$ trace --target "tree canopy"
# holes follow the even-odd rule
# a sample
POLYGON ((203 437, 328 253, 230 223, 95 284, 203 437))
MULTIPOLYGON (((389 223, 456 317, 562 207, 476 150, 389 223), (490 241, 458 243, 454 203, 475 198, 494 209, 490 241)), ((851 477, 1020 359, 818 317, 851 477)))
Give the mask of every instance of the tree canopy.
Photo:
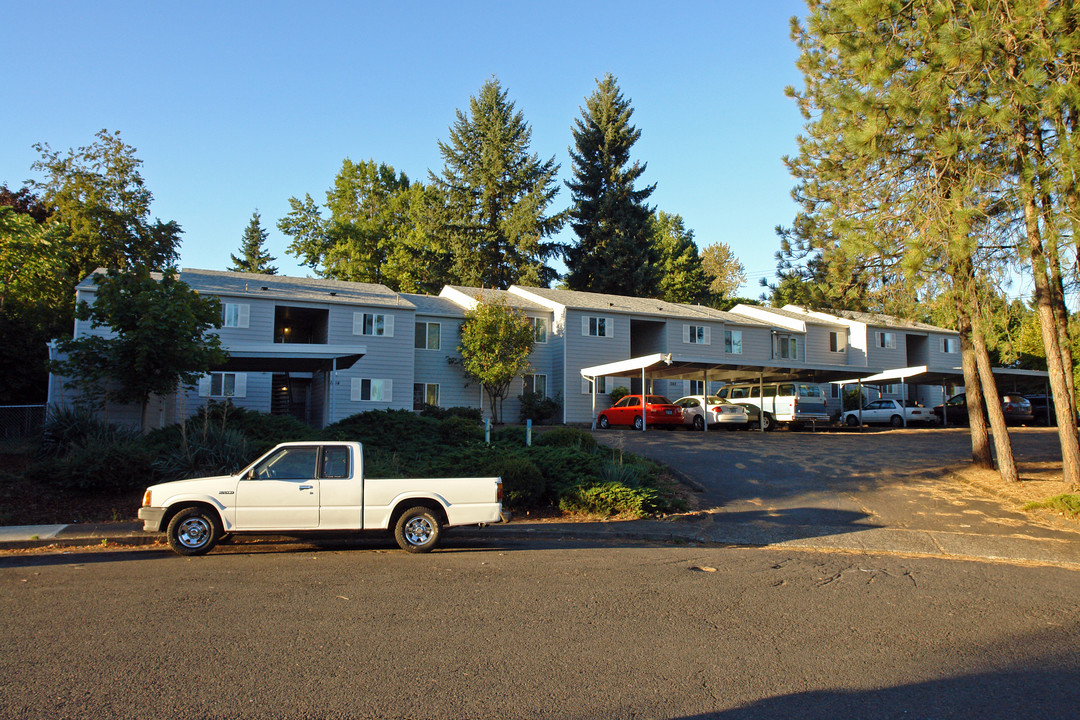
POLYGON ((477 95, 470 98, 468 113, 458 109, 448 142, 438 141, 445 168, 438 174, 430 173, 430 183, 441 193, 445 211, 439 232, 451 251, 450 273, 457 283, 501 289, 517 284, 547 287, 558 274, 546 262, 557 255, 561 247, 551 239, 564 222, 560 213, 549 214, 548 209, 558 191, 556 177, 559 167, 553 157, 544 162, 530 150, 532 130, 497 79, 493 78, 484 83, 477 95))
POLYGON ((642 133, 630 123, 633 110, 628 99, 623 97, 615 77, 608 73, 589 97, 573 127, 574 146, 570 151, 573 167, 573 179, 565 183, 572 193, 572 206, 569 212, 570 223, 578 240, 565 250, 565 258, 568 269, 566 280, 569 289, 613 294, 649 296, 656 294, 658 275, 656 246, 651 241, 650 217, 653 211, 646 203, 656 186, 634 187, 647 168, 635 160, 631 165, 631 150, 642 133))
POLYGON ((89 321, 92 327, 112 330, 108 336, 93 334, 59 342, 59 351, 65 358, 54 363, 53 372, 71 379, 70 384, 79 389, 84 399, 110 398, 122 403, 137 403, 144 413, 150 395, 167 395, 176 391, 178 385, 192 385, 203 375, 226 360, 227 356, 216 333, 210 332, 221 326, 221 306, 217 297, 204 298, 180 280, 176 268, 168 268, 157 280, 146 267, 122 272, 111 268, 106 275, 94 275, 96 290, 94 303, 80 302, 76 316, 82 321, 89 321))
POLYGON ((478 299, 477 305, 465 312, 458 350, 462 357, 461 364, 467 375, 480 383, 488 397, 492 418, 497 424, 502 420, 502 403, 508 393, 510 384, 514 378, 522 376, 529 368, 529 357, 534 341, 534 326, 524 314, 511 308, 502 300, 482 301, 478 299))
POLYGON ((233 264, 230 270, 238 272, 259 273, 273 275, 277 275, 277 267, 270 264, 277 258, 271 257, 265 247, 268 235, 267 231, 261 226, 261 216, 256 209, 243 235, 240 250, 241 256, 231 255, 233 264))

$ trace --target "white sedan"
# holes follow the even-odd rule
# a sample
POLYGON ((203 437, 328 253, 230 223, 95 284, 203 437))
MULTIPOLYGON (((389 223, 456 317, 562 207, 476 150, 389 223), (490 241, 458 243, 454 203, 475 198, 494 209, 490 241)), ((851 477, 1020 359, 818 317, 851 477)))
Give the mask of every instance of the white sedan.
MULTIPOLYGON (((930 423, 935 422, 936 418, 932 411, 918 404, 912 400, 900 401, 893 399, 881 399, 867 403, 862 409, 862 424, 890 424, 895 427, 904 427, 904 416, 908 424, 916 423, 930 423)), ((851 427, 859 426, 860 414, 858 410, 851 410, 844 413, 844 422, 851 427)))
POLYGON ((683 408, 683 418, 684 424, 692 426, 696 431, 705 429, 706 420, 702 408, 706 407, 708 412, 707 421, 709 426, 722 425, 731 431, 747 425, 748 417, 746 409, 740 405, 735 404, 716 396, 686 396, 675 401, 674 404, 683 408))

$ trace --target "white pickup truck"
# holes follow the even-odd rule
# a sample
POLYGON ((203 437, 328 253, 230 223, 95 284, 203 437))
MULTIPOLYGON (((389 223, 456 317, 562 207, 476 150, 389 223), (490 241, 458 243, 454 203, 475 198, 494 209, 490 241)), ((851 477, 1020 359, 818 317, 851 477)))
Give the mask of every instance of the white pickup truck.
POLYGON ((224 536, 235 533, 291 534, 317 531, 392 530, 399 545, 408 552, 428 552, 437 545, 442 527, 496 523, 506 520, 502 510, 502 483, 499 477, 426 479, 365 479, 362 444, 354 442, 295 442, 280 444, 235 475, 188 479, 154 485, 147 489, 138 513, 146 531, 166 533, 170 547, 180 555, 201 555, 212 549, 224 536))

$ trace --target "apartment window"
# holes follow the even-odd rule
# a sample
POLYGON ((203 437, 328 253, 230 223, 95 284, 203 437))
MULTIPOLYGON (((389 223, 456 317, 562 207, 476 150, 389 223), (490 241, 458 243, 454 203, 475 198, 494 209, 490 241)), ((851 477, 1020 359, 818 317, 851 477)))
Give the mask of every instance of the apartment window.
POLYGON ((689 383, 689 395, 705 395, 705 381, 691 380, 689 383))
MULTIPOLYGON (((609 391, 607 379, 605 376, 598 378, 596 393, 601 394, 605 394, 609 391)), ((582 394, 591 394, 593 391, 593 384, 591 380, 583 378, 582 381, 582 394)))
POLYGON ((246 397, 246 373, 214 372, 199 379, 198 389, 200 397, 223 398, 246 397))
POLYGON ((711 336, 710 328, 704 326, 690 325, 683 325, 683 342, 691 344, 711 344, 711 336))
POLYGON ((547 343, 548 327, 548 322, 546 318, 529 318, 533 325, 534 333, 534 343, 547 343))
POLYGON ((583 335, 594 337, 612 337, 614 330, 613 323, 613 318, 592 316, 583 316, 583 335))
POLYGON ((356 335, 393 337, 393 316, 379 313, 362 313, 358 312, 353 314, 353 334, 356 335))
POLYGON ((738 330, 725 330, 725 352, 731 354, 742 354, 742 333, 738 330))
POLYGON ((546 389, 547 375, 528 374, 523 376, 523 394, 534 393, 542 397, 547 397, 546 389))
POLYGON ((879 331, 877 333, 878 347, 881 348, 894 349, 896 346, 896 338, 895 333, 879 331))
POLYGON ((415 328, 415 347, 419 349, 439 350, 441 346, 441 324, 436 322, 417 322, 415 328))
POLYGON ((232 328, 245 328, 249 327, 250 313, 250 304, 225 303, 223 307, 223 327, 232 328))
POLYGON ((884 385, 880 387, 880 395, 898 395, 899 391, 898 386, 894 384, 890 384, 888 385, 884 385))
POLYGON ((844 331, 830 331, 829 336, 829 348, 830 352, 839 353, 845 352, 846 348, 846 339, 844 331))
POLYGON ((414 383, 413 404, 413 409, 417 411, 421 410, 426 406, 439 406, 439 392, 440 386, 436 383, 414 383))
POLYGON ((960 352, 959 343, 959 338, 943 338, 942 343, 943 352, 947 354, 955 354, 960 352))
POLYGON ((784 359, 794 360, 798 359, 798 342, 797 338, 786 336, 777 336, 777 354, 779 358, 784 359))
POLYGON ((842 386, 834 383, 830 383, 831 395, 831 399, 841 399, 842 395, 842 386))
POLYGON ((350 400, 357 401, 389 402, 392 398, 392 379, 352 378, 350 400))

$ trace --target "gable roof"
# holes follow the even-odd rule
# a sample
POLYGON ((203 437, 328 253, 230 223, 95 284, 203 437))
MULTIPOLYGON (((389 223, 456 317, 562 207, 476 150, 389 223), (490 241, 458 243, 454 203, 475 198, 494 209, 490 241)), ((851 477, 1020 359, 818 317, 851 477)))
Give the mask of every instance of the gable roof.
POLYGON ((704 306, 681 303, 674 303, 663 300, 559 289, 529 287, 513 285, 508 292, 522 295, 527 298, 534 297, 551 304, 555 304, 576 310, 623 313, 677 318, 719 321, 743 325, 764 325, 768 324, 746 317, 704 306))
POLYGON ((546 313, 551 312, 551 308, 545 305, 505 290, 464 286, 446 285, 439 296, 450 298, 462 305, 470 308, 474 306, 478 296, 484 302, 489 302, 500 300, 512 308, 546 313))
POLYGON ((299 278, 286 276, 184 268, 180 274, 180 279, 196 290, 201 292, 238 297, 267 298, 289 301, 329 302, 373 306, 392 307, 411 310, 415 307, 402 296, 381 284, 354 282, 313 278, 299 278))
POLYGON ((900 329, 910 329, 922 331, 956 334, 956 330, 940 327, 917 321, 879 313, 842 310, 822 309, 820 313, 827 313, 838 317, 873 326, 900 329))
POLYGON ((415 306, 417 314, 443 316, 458 318, 464 318, 464 308, 447 297, 407 293, 401 293, 402 297, 415 306))

